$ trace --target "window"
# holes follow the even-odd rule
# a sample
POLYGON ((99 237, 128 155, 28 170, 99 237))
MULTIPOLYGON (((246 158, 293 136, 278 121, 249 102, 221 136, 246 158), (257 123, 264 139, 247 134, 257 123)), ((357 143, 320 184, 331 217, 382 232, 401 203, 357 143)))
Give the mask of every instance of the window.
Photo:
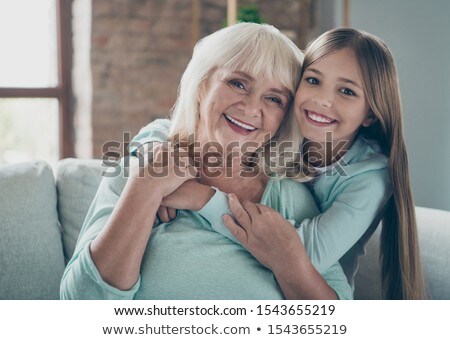
POLYGON ((43 159, 53 165, 60 158, 73 156, 73 146, 70 97, 70 1, 62 0, 0 0, 0 164, 37 159, 43 159))

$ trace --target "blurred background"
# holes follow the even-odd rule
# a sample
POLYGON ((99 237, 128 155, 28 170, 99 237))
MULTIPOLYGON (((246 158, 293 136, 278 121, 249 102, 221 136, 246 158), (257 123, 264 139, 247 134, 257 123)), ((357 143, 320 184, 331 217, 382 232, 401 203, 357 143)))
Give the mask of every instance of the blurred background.
POLYGON ((54 166, 59 159, 68 157, 101 158, 103 145, 109 141, 119 141, 126 150, 125 132, 134 137, 140 128, 156 118, 166 117, 175 100, 178 83, 191 55, 193 46, 198 39, 226 25, 234 19, 270 23, 281 30, 303 49, 309 41, 330 28, 344 26, 366 30, 382 38, 392 50, 398 67, 404 112, 404 128, 410 161, 412 186, 416 205, 450 210, 450 132, 450 20, 450 1, 444 0, 248 0, 0 0, 0 165, 42 158, 54 166))

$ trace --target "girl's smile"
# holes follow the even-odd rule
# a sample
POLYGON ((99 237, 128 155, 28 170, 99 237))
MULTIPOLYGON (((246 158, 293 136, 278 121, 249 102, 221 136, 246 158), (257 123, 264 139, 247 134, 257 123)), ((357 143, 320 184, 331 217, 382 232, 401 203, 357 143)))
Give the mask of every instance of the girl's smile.
POLYGON ((305 116, 306 114, 306 119, 312 124, 320 127, 329 126, 337 123, 337 120, 331 118, 313 111, 305 110, 304 109, 305 116))

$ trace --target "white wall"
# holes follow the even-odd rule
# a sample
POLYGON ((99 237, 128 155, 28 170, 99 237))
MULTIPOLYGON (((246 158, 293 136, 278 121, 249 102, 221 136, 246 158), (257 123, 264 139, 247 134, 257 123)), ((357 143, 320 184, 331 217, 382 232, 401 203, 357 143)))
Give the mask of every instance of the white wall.
MULTIPOLYGON (((450 0, 350 0, 350 26, 370 32, 382 38, 392 50, 398 68, 404 115, 404 130, 409 156, 412 186, 416 205, 441 209, 450 210, 450 19, 450 0)), ((342 22, 342 1, 335 1, 335 23, 338 27, 342 22)))

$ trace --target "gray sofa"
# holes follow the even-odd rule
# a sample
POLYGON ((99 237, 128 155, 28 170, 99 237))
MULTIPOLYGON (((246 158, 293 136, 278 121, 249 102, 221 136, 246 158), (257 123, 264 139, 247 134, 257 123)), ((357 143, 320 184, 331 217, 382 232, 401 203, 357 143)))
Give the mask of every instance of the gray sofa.
MULTIPOLYGON (((65 265, 73 252, 84 217, 101 179, 102 166, 99 160, 66 159, 59 162, 55 171, 56 179, 51 168, 45 162, 37 162, 0 166, 0 299, 59 299, 59 284, 65 265)), ((450 212, 418 207, 416 209, 419 225, 420 246, 430 298, 435 299, 450 299, 450 212)), ((367 246, 367 255, 361 258, 359 271, 355 281, 355 299, 380 299, 380 278, 378 262, 378 252, 379 230, 367 246)))

